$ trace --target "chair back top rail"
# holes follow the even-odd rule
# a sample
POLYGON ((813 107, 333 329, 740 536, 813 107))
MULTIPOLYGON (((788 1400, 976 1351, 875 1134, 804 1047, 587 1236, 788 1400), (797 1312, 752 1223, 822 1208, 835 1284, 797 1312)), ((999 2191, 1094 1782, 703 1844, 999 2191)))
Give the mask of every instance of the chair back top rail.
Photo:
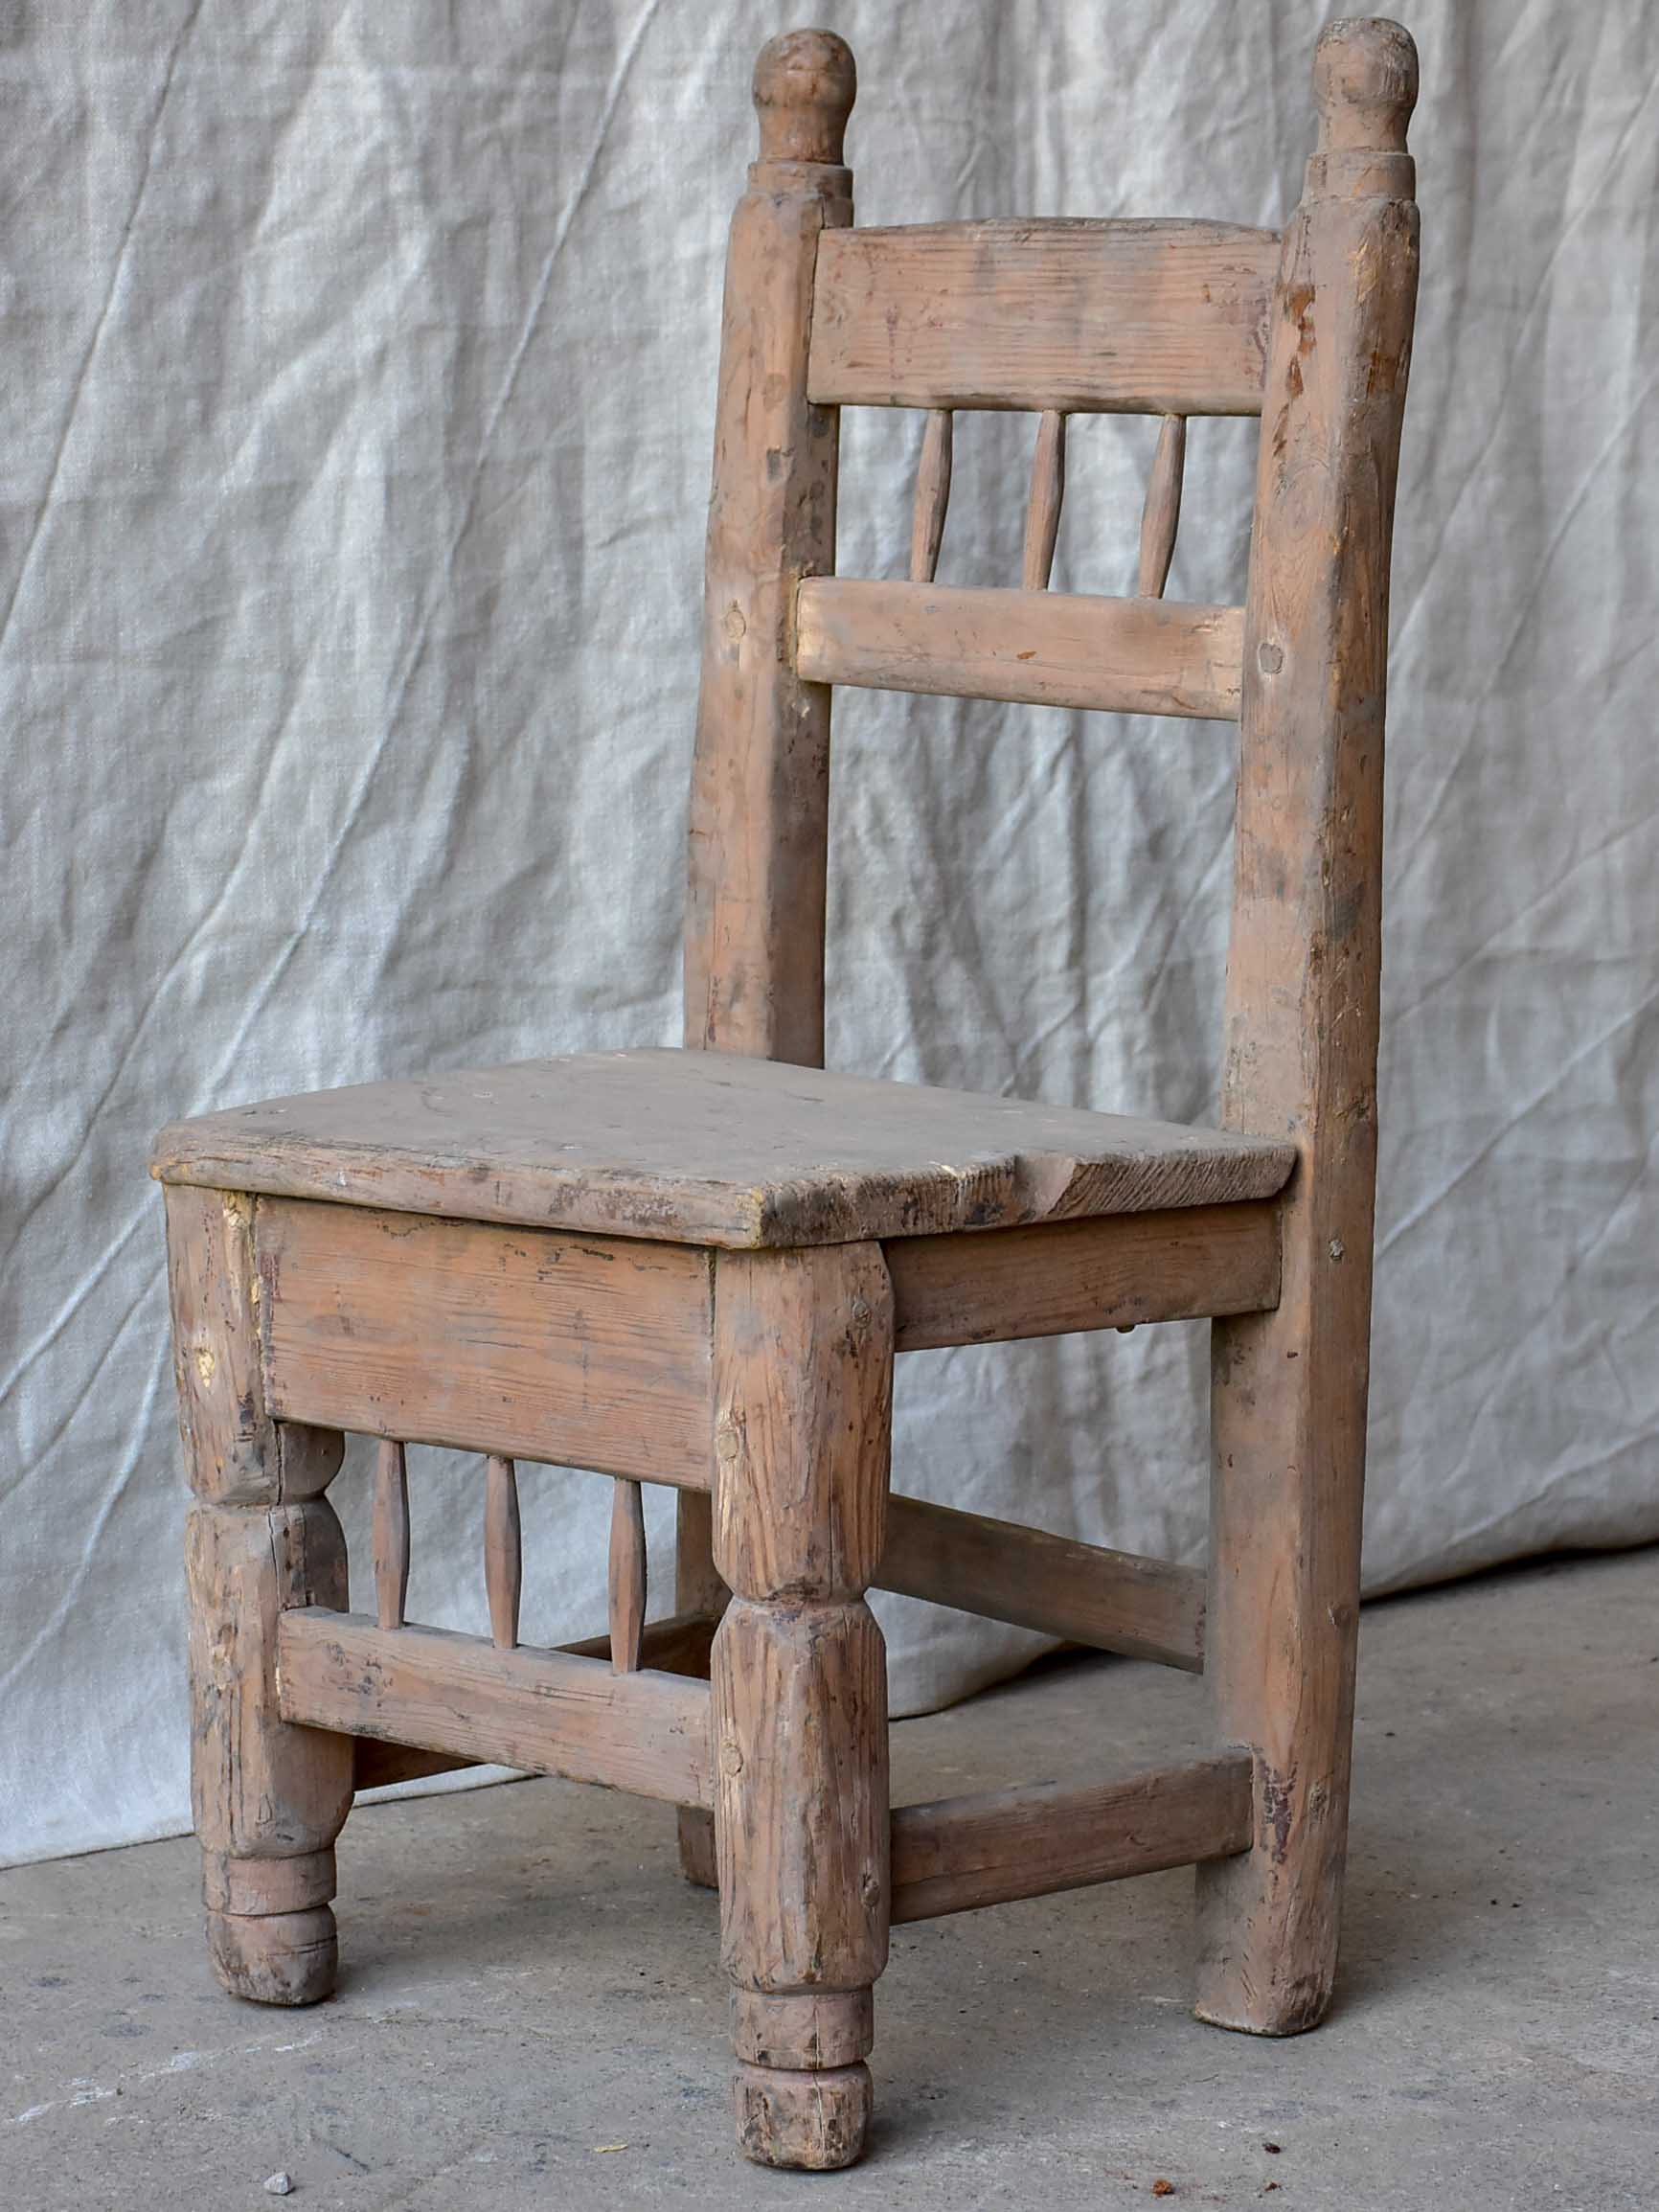
POLYGON ((817 243, 807 395, 814 402, 934 408, 1245 416, 1260 414, 1270 308, 1282 240, 1278 232, 1198 219, 1132 220, 1055 218, 826 230, 817 243))

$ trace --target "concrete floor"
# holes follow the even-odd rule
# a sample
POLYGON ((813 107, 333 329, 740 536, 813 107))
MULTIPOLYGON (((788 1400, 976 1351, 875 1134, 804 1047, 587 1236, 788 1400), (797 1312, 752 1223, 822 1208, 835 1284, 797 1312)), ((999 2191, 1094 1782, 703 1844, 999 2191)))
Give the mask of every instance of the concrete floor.
MULTIPOLYGON (((1337 2009, 1321 2034, 1274 2044, 1203 2028, 1185 2012, 1191 1876, 1177 1873, 898 1930, 878 2000, 877 2132, 865 2164, 835 2178, 771 2175, 741 2164, 731 2148, 714 1902, 678 1881, 668 1814, 627 1798, 543 1781, 357 1812, 340 1846, 343 1989, 332 2004, 298 2015, 243 2009, 212 1985, 198 1935, 193 1844, 170 1842, 0 1874, 0 2207, 18 2212, 139 2204, 214 2208, 265 2203, 264 2177, 285 2169, 297 2201, 366 2212, 672 2205, 1006 2206, 1066 2212, 1172 2194, 1177 2203, 1321 2208, 1620 2208, 1659 2204, 1659 1551, 1534 1565, 1366 1611, 1345 1962, 1337 2009)), ((897 1794, 913 1799, 1044 1774, 1081 1779, 1109 1755, 1151 1762, 1202 1738, 1201 1689, 1188 1678, 1106 1659, 1059 1659, 967 1707, 896 1730, 897 1794)))

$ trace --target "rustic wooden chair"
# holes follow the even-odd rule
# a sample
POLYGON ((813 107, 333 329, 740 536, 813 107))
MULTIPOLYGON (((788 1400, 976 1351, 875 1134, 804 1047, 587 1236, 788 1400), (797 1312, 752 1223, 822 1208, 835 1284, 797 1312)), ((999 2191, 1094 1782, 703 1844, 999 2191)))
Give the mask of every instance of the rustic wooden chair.
POLYGON ((841 143, 855 86, 848 47, 822 31, 773 40, 755 75, 761 151, 736 213, 728 262, 692 821, 686 1043, 294 1097, 177 1125, 160 1138, 182 1426, 196 1502, 189 1528, 195 1803, 213 1960, 227 1989, 263 2003, 307 2004, 334 1985, 334 1843, 356 1787, 481 1760, 615 1786, 679 1805, 687 1871, 718 1883, 742 2148, 777 2166, 840 2166, 859 2153, 871 2106, 872 1995, 891 1924, 1192 1861, 1198 1866, 1200 2017, 1264 2035, 1313 2026, 1332 1988, 1349 1795, 1372 1252, 1385 645, 1392 512, 1416 285, 1412 40, 1384 20, 1332 24, 1313 64, 1319 144, 1284 235, 1197 221, 1021 221, 856 230, 841 143), (835 683, 1239 721, 1241 737, 1222 1128, 1216 1131, 821 1072, 829 706, 835 683), (889 1494, 890 1384, 896 1352, 1214 1316, 1214 1515, 1208 1575, 889 1494), (1198 1761, 1082 1790, 1032 1787, 890 1810, 884 1654, 866 1588, 893 1589, 1210 1676, 1216 1748, 1198 1761), (516 1458, 592 1469, 615 1478, 608 1638, 557 1653, 520 1646, 516 1458), (1133 600, 1049 593, 1067 415, 1095 409, 1162 416, 1133 600), (934 580, 957 408, 1039 414, 1022 589, 953 589, 934 580), (489 1640, 405 1624, 408 1441, 484 1453, 489 1640), (1187 416, 1262 418, 1245 606, 1166 603, 1187 416), (833 576, 838 410, 846 404, 926 409, 908 582, 833 576), (326 1497, 347 1430, 378 1438, 371 1614, 351 1612, 341 1527, 326 1497), (678 1613, 646 1626, 642 1481, 679 1489, 678 1613))

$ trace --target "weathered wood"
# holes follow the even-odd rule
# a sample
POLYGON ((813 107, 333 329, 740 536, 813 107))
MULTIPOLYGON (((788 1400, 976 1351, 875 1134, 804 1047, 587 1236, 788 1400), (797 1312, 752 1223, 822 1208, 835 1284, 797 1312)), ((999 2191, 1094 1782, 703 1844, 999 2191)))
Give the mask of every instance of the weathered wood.
MULTIPOLYGON (((536 1253, 519 1273, 546 1272, 536 1307, 541 1333, 572 1331, 577 1311, 594 1318, 572 1335, 571 1370, 587 1374, 621 1336, 640 1360, 640 1375, 608 1380, 624 1409, 639 1389, 679 1402, 678 1332, 687 1326, 683 1280, 704 1263, 647 1252, 641 1245, 680 1241, 737 1249, 845 1242, 1269 1197, 1282 1185, 1295 1152, 1277 1139, 787 1066, 727 1053, 648 1051, 602 1054, 275 1102, 188 1125, 169 1173, 190 1179, 205 1170, 190 1152, 236 1160, 253 1189, 373 1210, 398 1246, 398 1281, 423 1270, 421 1235, 451 1264, 444 1231, 396 1222, 395 1213, 562 1228, 593 1250, 590 1260, 533 1237, 484 1242, 478 1256, 536 1253), (561 1308, 558 1276, 582 1277, 583 1290, 561 1308), (651 1340, 660 1301, 647 1283, 659 1286, 669 1341, 651 1340)), ((676 1482, 677 1448, 666 1473, 648 1463, 608 1466, 604 1471, 676 1482)), ((1057 596, 1013 594, 1026 608, 1062 605, 1057 596)), ((1174 611, 1155 604, 1124 602, 1155 621, 1174 611)), ((472 1437, 474 1448, 511 1449, 491 1437, 472 1437)))
POLYGON ((927 415, 916 483, 909 565, 910 579, 918 582, 931 582, 935 576, 948 505, 952 470, 953 417, 947 409, 933 409, 927 415))
POLYGON ((382 1438, 377 1448, 372 1516, 372 1559, 378 1627, 393 1630, 403 1625, 410 1569, 410 1530, 406 1457, 403 1443, 382 1438))
POLYGON ((644 1671, 619 1676, 603 1660, 523 1646, 504 1652, 487 1640, 426 1628, 385 1630, 364 1616, 319 1609, 284 1611, 278 1628, 281 1711, 284 1719, 307 1727, 386 1739, 508 1767, 614 1787, 672 1803, 707 1806, 712 1800, 708 1745, 709 1691, 691 1678, 644 1671))
POLYGON ((520 1512, 514 1462, 510 1458, 490 1453, 486 1463, 485 1558, 487 1599, 493 1641, 498 1649, 511 1650, 517 1645, 522 1585, 522 1547, 520 1512))
POLYGON ((1389 537, 1416 281, 1411 40, 1393 24, 1345 22, 1326 32, 1314 73, 1321 134, 1284 248, 1272 234, 1194 223, 980 223, 854 234, 841 139, 854 86, 851 54, 827 33, 774 40, 756 72, 762 153, 732 226, 691 844, 685 1054, 600 1055, 246 1106, 163 1133, 181 1419, 198 1503, 191 1521, 193 1785, 215 1963, 240 1995, 304 2003, 333 1984, 333 1843, 352 1786, 485 1761, 617 1785, 677 1803, 687 1868, 719 1876, 743 2149, 772 2165, 838 2166, 857 2155, 869 2119, 872 1997, 893 1914, 904 1919, 1197 1860, 1203 2017, 1264 2033, 1312 2025, 1329 1995, 1346 1831, 1371 1263, 1382 730, 1389 537), (839 683, 1242 720, 1224 1120, 1220 1132, 822 1075, 821 1061, 830 685, 839 683), (1207 1598, 1194 1572, 886 1494, 894 1351, 1215 1314, 1215 1516, 1207 1598), (1225 1753, 1086 1791, 1045 1785, 889 1813, 883 1645, 862 1593, 873 1583, 1212 1674, 1225 1753), (514 1453, 619 1475, 610 1634, 562 1653, 518 1649, 514 1453), (1162 414, 1132 602, 1049 593, 1068 413, 1109 406, 1162 414), (404 1439, 486 1451, 489 1642, 404 1627, 404 1439), (958 406, 1041 412, 1021 592, 954 591, 935 583, 958 406), (1166 605, 1188 414, 1263 413, 1246 607, 1166 605), (850 401, 927 407, 906 584, 833 579, 837 405, 850 401), (324 1497, 347 1426, 383 1438, 374 1622, 349 1615, 340 1528, 324 1497), (679 1620, 645 1627, 640 1479, 680 1486, 679 1620))
POLYGON ((1046 591, 1049 585, 1064 493, 1066 437, 1066 416, 1052 408, 1041 414, 1034 452, 1024 541, 1022 583, 1026 591, 1046 591))
POLYGON ((838 415, 807 402, 807 376, 813 275, 821 237, 852 220, 851 174, 841 164, 843 132, 856 86, 852 53, 829 34, 798 33, 769 43, 754 75, 762 148, 732 223, 726 267, 714 474, 706 550, 703 654, 692 797, 685 981, 686 1041, 817 1065, 823 1059, 823 978, 830 699, 827 689, 801 680, 788 637, 798 579, 834 567, 838 415))
POLYGON ((1051 1634, 1070 1642, 1195 1671, 1202 1670, 1206 1578, 1200 1569, 1102 1547, 894 1494, 889 1500, 887 1542, 873 1586, 1051 1634))
MULTIPOLYGON (((753 83, 761 152, 732 222, 723 309, 715 464, 704 576, 704 650, 692 793, 684 982, 685 1045, 822 1064, 830 692, 802 681, 792 663, 793 592, 800 576, 834 567, 839 415, 808 404, 806 390, 811 287, 821 236, 852 221, 852 175, 843 165, 844 135, 857 82, 852 52, 833 35, 807 32, 771 40, 759 57, 753 83)), ((677 1539, 676 1602, 682 1608, 724 1606, 725 1589, 713 1569, 711 1524, 681 1493, 677 1539)), ((681 1864, 688 1878, 712 1887, 717 1880, 713 1819, 693 1810, 678 1815, 681 1864)))
POLYGON ((770 2164, 844 2165, 859 2154, 871 2109, 870 2077, 861 2058, 827 2065, 801 2048, 793 1997, 810 1991, 859 1996, 886 1964, 889 1826, 886 1680, 883 1640, 862 1594, 883 1548, 891 1413, 892 1298, 879 1249, 856 1245, 819 1251, 721 1255, 716 1273, 715 1557, 734 1594, 714 1641, 712 1689, 718 1777, 716 1806, 724 1962, 744 1997, 737 2024, 739 2138, 748 2155, 770 2164), (753 2051, 775 2041, 798 2063, 758 2064, 753 2051), (790 2014, 768 2026, 782 1997, 790 2014))
POLYGON ((1239 715, 1243 617, 1240 608, 1096 596, 831 578, 804 580, 797 600, 797 657, 802 673, 828 684, 1125 713, 1232 720, 1239 715))
POLYGON ((193 1817, 202 1850, 210 1956, 221 1984, 250 2001, 285 2005, 312 2004, 331 1993, 337 1969, 337 1940, 330 1901, 334 1893, 334 1843, 351 1803, 352 1762, 351 1742, 285 1724, 278 1699, 278 1625, 285 1607, 345 1605, 347 1565, 343 1533, 326 1498, 261 1509, 197 1504, 187 1521, 193 1817))
MULTIPOLYGON (((716 1620, 712 1614, 678 1614, 646 1626, 642 1635, 640 1667, 661 1674, 679 1675, 705 1681, 709 1678, 711 1647, 716 1620)), ((366 1737, 354 1738, 354 1789, 359 1791, 476 1766, 480 1762, 451 1751, 438 1751, 366 1737)), ((609 1662, 612 1651, 606 1634, 557 1647, 566 1654, 609 1662)), ((704 1808, 681 1808, 684 1818, 712 1821, 712 1814, 704 1808)), ((712 1871, 706 1886, 717 1886, 712 1871)))
POLYGON ((891 1416, 892 1295, 883 1255, 873 1245, 722 1257, 717 1270, 715 1331, 715 1560, 731 1590, 753 1599, 858 1598, 882 1559, 885 1538, 887 1449, 891 1416))
MULTIPOLYGON (((710 1637, 730 1594, 715 1564, 713 1554, 713 1498, 709 1494, 681 1490, 676 1494, 675 1603, 678 1615, 707 1620, 710 1637)), ((682 1808, 677 1815, 679 1858, 684 1878, 700 1887, 718 1889, 716 1848, 712 1812, 682 1808)), ((701 1673, 707 1673, 706 1653, 701 1673)))
POLYGON ((1141 598, 1162 599, 1177 536, 1183 486, 1186 438, 1185 419, 1177 415, 1169 415, 1161 425, 1144 507, 1140 542, 1137 593, 1141 598))
POLYGON ((608 1558, 608 1606, 611 1665, 618 1674, 637 1671, 641 1663, 641 1640, 647 1599, 647 1550, 641 1489, 639 1483, 619 1478, 614 1485, 608 1558))
POLYGON ((1199 2015, 1220 2024, 1269 2034, 1296 2033, 1322 2018, 1333 1984, 1347 1827, 1362 1507, 1375 1143, 1384 708, 1390 535, 1417 278, 1417 223, 1404 134, 1416 89, 1416 53, 1406 33, 1389 22, 1346 22, 1326 30, 1314 67, 1321 133, 1302 203, 1285 233, 1265 395, 1248 590, 1235 902, 1228 971, 1224 1116, 1229 1126, 1287 1131, 1300 1154, 1284 1210, 1282 1299, 1272 1313, 1216 1323, 1214 1334, 1214 1462, 1209 1658, 1221 1737, 1253 1748, 1261 1775, 1252 1852, 1200 1877, 1199 2015))
POLYGON ((323 1494, 342 1464, 344 1440, 339 1431, 272 1421, 265 1407, 256 1330, 258 1295, 253 1229, 255 1199, 242 1192, 218 1188, 171 1186, 165 1189, 174 1371, 182 1438, 193 1490, 203 1500, 248 1506, 298 1502, 323 1494))
POLYGON ((904 1352, 1266 1310, 1278 1300, 1280 1269, 1277 1200, 1185 1208, 960 1236, 896 1239, 883 1245, 894 1291, 896 1350, 904 1352))
POLYGON ((1204 221, 1057 220, 978 221, 826 233, 819 245, 811 324, 810 397, 821 403, 1210 415, 1253 415, 1261 409, 1269 302, 1278 260, 1278 234, 1204 221))
POLYGON ((892 1819, 893 1918, 908 1922, 1234 1855, 1248 1849, 1252 1833, 1252 1763, 1248 1752, 1235 1751, 1174 1767, 1080 1789, 1042 1783, 897 1809, 892 1819))
POLYGON ((272 1407, 361 1432, 706 1487, 710 1304, 708 1259, 694 1251, 628 1241, 609 1241, 302 1201, 261 1200, 258 1227, 266 1387, 272 1407))
POLYGON ((279 1716, 276 1689, 276 1619, 284 1606, 346 1601, 346 1557, 339 1523, 320 1493, 342 1460, 339 1434, 285 1426, 273 1419, 263 1392, 257 1337, 258 1295, 251 1197, 230 1190, 190 1189, 166 1193, 174 1363, 187 1472, 197 1501, 187 1525, 193 1816, 201 1846, 210 1956, 224 1987, 252 2001, 306 2005, 330 1994, 336 1973, 333 1845, 351 1802, 352 1747, 348 1742, 289 1727, 279 1716))

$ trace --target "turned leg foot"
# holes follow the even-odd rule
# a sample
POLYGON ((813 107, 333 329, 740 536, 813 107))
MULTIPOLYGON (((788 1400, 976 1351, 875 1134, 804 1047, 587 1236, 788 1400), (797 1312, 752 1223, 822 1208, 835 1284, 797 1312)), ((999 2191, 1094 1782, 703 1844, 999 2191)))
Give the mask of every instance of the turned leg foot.
POLYGON ((338 1958, 335 1922, 330 1906, 324 1904, 301 1912, 250 1916, 209 1911, 206 1917, 210 1958, 220 1984, 233 1995, 260 2004, 297 2007, 318 2003, 332 1995, 336 1984, 338 1958))
POLYGON ((774 1995, 739 1989, 733 1997, 734 2097, 739 2148, 756 2162, 786 2168, 830 2170, 853 2163, 863 2150, 873 2106, 873 2084, 865 2058, 872 2046, 874 2031, 873 1991, 774 1995))
POLYGON ((337 1937, 330 1902, 335 1890, 334 1852, 327 1848, 310 1853, 276 1859, 237 1858, 212 1851, 204 1851, 204 1889, 210 1959, 223 1988, 247 2001, 281 2006, 306 2006, 331 1995, 337 1979, 337 1937))
POLYGON ((873 2106, 873 2085, 869 2067, 861 2063, 845 2067, 812 2072, 795 2072, 739 2064, 734 2073, 734 2099, 739 2147, 752 2161, 784 2170, 832 2171, 852 2164, 863 2152, 873 2106))

